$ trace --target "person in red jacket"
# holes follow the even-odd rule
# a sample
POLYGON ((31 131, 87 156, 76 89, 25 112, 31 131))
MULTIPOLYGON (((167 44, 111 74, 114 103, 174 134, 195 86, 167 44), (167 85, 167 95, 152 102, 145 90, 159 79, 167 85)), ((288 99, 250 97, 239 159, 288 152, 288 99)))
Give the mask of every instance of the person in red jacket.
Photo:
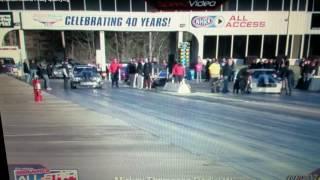
POLYGON ((181 83, 181 82, 184 77, 185 73, 185 69, 180 62, 176 64, 175 64, 173 68, 172 73, 175 78, 175 82, 177 83, 181 83))
POLYGON ((117 86, 115 87, 119 88, 118 82, 119 78, 119 74, 120 64, 119 64, 117 59, 113 59, 111 64, 109 68, 109 72, 111 73, 112 85, 112 87, 117 86))

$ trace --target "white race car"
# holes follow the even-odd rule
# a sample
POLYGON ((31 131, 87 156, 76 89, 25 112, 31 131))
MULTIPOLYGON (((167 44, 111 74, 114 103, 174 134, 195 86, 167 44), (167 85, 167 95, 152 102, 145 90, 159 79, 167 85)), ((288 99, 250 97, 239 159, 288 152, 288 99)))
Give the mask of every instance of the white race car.
POLYGON ((279 79, 275 70, 273 69, 249 69, 248 72, 250 73, 251 77, 251 92, 254 93, 258 93, 256 92, 263 93, 281 93, 282 83, 280 79, 279 79))
POLYGON ((276 71, 273 69, 254 69, 242 68, 236 71, 235 76, 234 83, 239 83, 238 85, 241 92, 243 92, 250 93, 248 92, 257 93, 281 93, 282 83, 280 78, 278 78, 276 71))

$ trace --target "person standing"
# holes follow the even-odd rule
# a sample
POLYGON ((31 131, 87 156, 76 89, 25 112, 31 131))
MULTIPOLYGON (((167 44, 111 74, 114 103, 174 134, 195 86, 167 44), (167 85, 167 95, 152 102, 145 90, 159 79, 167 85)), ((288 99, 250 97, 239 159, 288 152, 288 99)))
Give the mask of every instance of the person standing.
MULTIPOLYGON (((199 83, 201 82, 202 76, 201 78, 202 73, 202 69, 203 65, 200 57, 198 57, 198 61, 196 65, 195 64, 196 78, 196 82, 199 83)), ((210 70, 209 71, 210 73, 210 70)))
POLYGON ((172 72, 175 78, 175 82, 180 84, 182 81, 184 77, 185 73, 185 69, 183 65, 182 66, 181 62, 178 62, 173 68, 172 72))
POLYGON ((30 67, 30 71, 31 75, 30 73, 32 80, 35 76, 36 74, 37 76, 37 67, 38 69, 36 62, 35 64, 35 60, 31 60, 31 62, 29 66, 30 67))
POLYGON ((210 75, 209 68, 211 64, 211 60, 209 59, 207 59, 207 62, 205 68, 205 72, 206 78, 205 76, 207 83, 210 79, 210 75))
POLYGON ((30 83, 31 78, 30 80, 31 77, 30 74, 30 70, 29 66, 27 62, 27 61, 26 59, 23 63, 23 70, 26 82, 29 83, 30 83))
POLYGON ((44 81, 44 88, 49 91, 51 90, 49 76, 48 78, 48 74, 46 66, 42 63, 40 64, 39 65, 39 71, 40 75, 44 81))
POLYGON ((219 84, 221 73, 221 69, 220 64, 216 61, 218 60, 214 60, 212 64, 209 66, 210 78, 210 83, 209 83, 211 87, 211 92, 219 92, 220 90, 220 82, 219 84))
POLYGON ((118 85, 119 77, 119 72, 120 66, 117 59, 113 59, 111 64, 110 67, 109 72, 111 73, 112 85, 112 89, 115 85, 118 89, 119 87, 119 83, 118 85))
POLYGON ((146 59, 146 61, 143 67, 144 81, 144 87, 147 89, 151 89, 151 81, 152 67, 152 63, 148 61, 150 60, 146 59))
POLYGON ((131 59, 130 63, 128 65, 128 70, 129 76, 130 86, 134 88, 136 87, 136 76, 137 70, 136 63, 134 59, 131 59))
POLYGON ((2 59, 0 59, 0 73, 5 73, 5 69, 3 65, 4 65, 4 60, 2 59))
POLYGON ((308 58, 308 60, 306 60, 303 68, 303 78, 304 76, 303 84, 303 88, 304 90, 308 90, 310 81, 311 79, 312 68, 311 66, 311 62, 308 58))
POLYGON ((232 59, 229 59, 225 65, 224 65, 222 70, 223 80, 223 88, 222 92, 224 93, 228 93, 229 91, 228 85, 229 83, 229 77, 231 76, 232 70, 232 59))
POLYGON ((63 63, 62 68, 63 74, 64 84, 64 88, 67 89, 68 89, 69 83, 69 75, 70 77, 69 69, 68 64, 69 66, 68 58, 66 57, 64 62, 63 63))
POLYGON ((143 89, 144 75, 143 71, 144 63, 143 59, 140 59, 140 60, 137 66, 137 75, 138 73, 137 82, 137 88, 139 89, 143 89))
POLYGON ((294 84, 294 75, 293 71, 289 69, 289 61, 287 61, 283 63, 281 68, 280 71, 280 75, 282 79, 282 90, 285 90, 286 94, 286 95, 290 95, 291 97, 292 89, 292 88, 294 84))

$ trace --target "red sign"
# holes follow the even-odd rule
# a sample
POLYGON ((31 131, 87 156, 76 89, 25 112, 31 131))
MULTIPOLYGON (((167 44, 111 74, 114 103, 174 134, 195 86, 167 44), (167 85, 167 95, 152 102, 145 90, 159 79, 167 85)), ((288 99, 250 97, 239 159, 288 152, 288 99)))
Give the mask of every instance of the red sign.
POLYGON ((239 28, 237 27, 244 28, 262 28, 266 26, 266 22, 264 21, 255 21, 249 20, 244 16, 237 16, 233 15, 229 20, 226 25, 227 28, 239 28))

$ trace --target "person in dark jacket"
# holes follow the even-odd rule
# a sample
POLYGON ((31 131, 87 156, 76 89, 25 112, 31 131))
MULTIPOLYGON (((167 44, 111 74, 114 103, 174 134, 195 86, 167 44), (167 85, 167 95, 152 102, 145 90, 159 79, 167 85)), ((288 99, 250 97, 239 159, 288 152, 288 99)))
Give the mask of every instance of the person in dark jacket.
POLYGON ((48 75, 47 69, 45 65, 41 63, 40 65, 39 63, 39 73, 40 77, 44 80, 44 88, 47 90, 51 90, 50 83, 50 81, 48 75))
POLYGON ((137 65, 134 59, 132 59, 128 65, 128 70, 129 76, 130 86, 134 88, 136 87, 136 83, 137 69, 137 65))
POLYGON ((292 88, 294 85, 294 74, 292 70, 290 69, 289 68, 289 61, 286 61, 282 66, 280 70, 280 76, 282 79, 282 90, 285 90, 286 94, 286 95, 290 95, 291 97, 292 92, 292 88))
POLYGON ((207 62, 205 66, 205 81, 208 82, 210 81, 210 73, 209 68, 212 63, 212 61, 211 60, 207 60, 207 62))
POLYGON ((30 65, 29 63, 30 71, 31 75, 30 73, 32 80, 35 76, 36 74, 37 76, 37 71, 38 67, 36 63, 35 64, 35 60, 31 60, 31 61, 30 65))
POLYGON ((222 92, 224 93, 228 93, 229 91, 228 85, 229 81, 229 77, 231 76, 232 72, 232 61, 230 58, 225 65, 224 65, 222 69, 223 82, 224 86, 223 84, 223 88, 222 92))
POLYGON ((27 61, 26 59, 23 63, 23 70, 25 78, 25 81, 28 83, 30 83, 30 79, 31 75, 30 77, 30 71, 29 66, 27 62, 27 61))
POLYGON ((62 68, 63 72, 64 86, 65 89, 68 89, 69 83, 69 74, 70 76, 68 65, 69 65, 68 58, 66 57, 64 62, 63 63, 62 68))
POLYGON ((311 62, 312 61, 309 60, 305 61, 305 62, 304 66, 302 70, 303 74, 303 88, 304 90, 308 90, 310 82, 311 82, 311 77, 312 71, 311 62))
POLYGON ((146 61, 143 67, 144 81, 144 85, 146 89, 151 89, 151 78, 152 70, 152 66, 151 61, 150 63, 148 59, 146 59, 146 61))
POLYGON ((4 63, 4 62, 1 58, 0 60, 0 73, 5 73, 5 68, 3 67, 4 63))
POLYGON ((144 65, 144 60, 142 59, 141 58, 137 66, 137 88, 139 89, 143 89, 144 77, 143 69, 144 65))

